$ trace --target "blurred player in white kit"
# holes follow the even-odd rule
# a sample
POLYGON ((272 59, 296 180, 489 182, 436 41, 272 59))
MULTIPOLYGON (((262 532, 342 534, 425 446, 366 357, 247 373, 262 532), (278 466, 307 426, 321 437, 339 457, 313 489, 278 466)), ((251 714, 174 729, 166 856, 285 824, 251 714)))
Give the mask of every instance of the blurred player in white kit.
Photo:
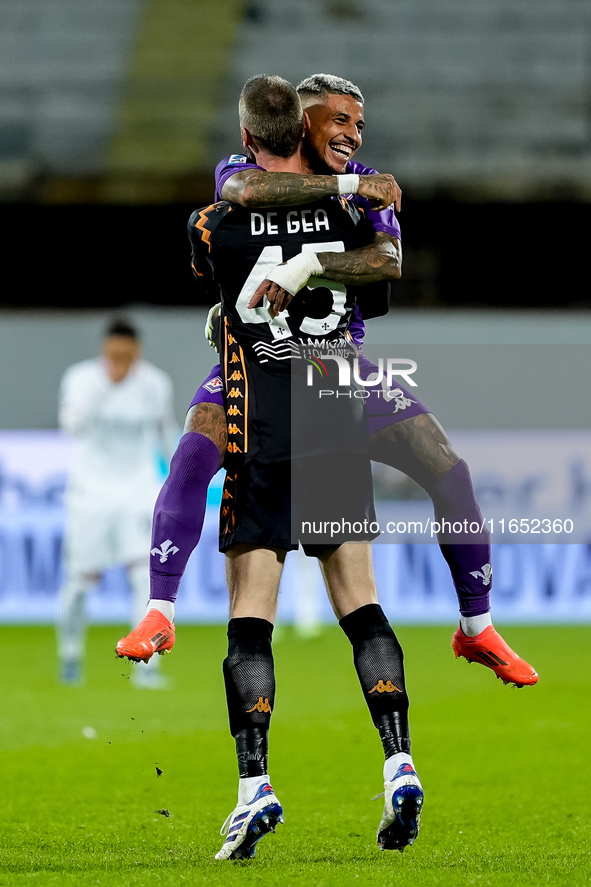
MULTIPOLYGON (((141 344, 138 332, 125 318, 112 320, 105 331, 101 355, 75 364, 67 369, 61 381, 59 400, 59 425, 62 430, 75 438, 74 456, 66 493, 66 521, 64 547, 65 580, 59 594, 57 634, 60 681, 78 684, 82 679, 86 624, 85 607, 87 594, 100 580, 104 571, 115 566, 125 566, 134 604, 129 618, 134 625, 143 617, 149 597, 149 551, 153 507, 163 480, 158 469, 159 453, 168 466, 178 440, 178 429, 173 410, 173 386, 168 374, 141 358, 141 344)), ((132 676, 137 685, 157 688, 165 684, 158 670, 158 657, 153 657, 149 664, 140 663, 132 676)))

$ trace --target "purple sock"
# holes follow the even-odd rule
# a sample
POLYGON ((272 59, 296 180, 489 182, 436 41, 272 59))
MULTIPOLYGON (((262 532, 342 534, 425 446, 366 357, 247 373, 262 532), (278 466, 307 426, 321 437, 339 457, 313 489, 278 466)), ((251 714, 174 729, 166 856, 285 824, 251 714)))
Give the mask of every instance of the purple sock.
POLYGON ((190 555, 200 539, 204 521, 208 486, 220 467, 221 459, 217 446, 208 438, 196 432, 188 432, 182 436, 171 463, 169 475, 160 492, 156 503, 153 517, 150 568, 150 598, 175 602, 180 582, 190 555))
POLYGON ((489 592, 492 586, 490 533, 483 521, 483 517, 476 499, 468 467, 465 461, 461 460, 435 484, 432 495, 435 511, 435 517, 442 527, 438 537, 442 553, 449 566, 456 591, 461 615, 474 616, 489 612, 490 608, 489 592), (478 532, 465 531, 470 527, 478 532))

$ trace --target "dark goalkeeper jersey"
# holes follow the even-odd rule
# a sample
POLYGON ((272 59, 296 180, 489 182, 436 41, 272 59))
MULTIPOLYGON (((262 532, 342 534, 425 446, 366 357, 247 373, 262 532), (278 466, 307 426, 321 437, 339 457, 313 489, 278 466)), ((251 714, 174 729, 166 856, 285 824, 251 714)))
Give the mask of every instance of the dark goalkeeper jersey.
POLYGON ((251 210, 222 201, 191 214, 189 222, 193 267, 198 279, 208 287, 213 281, 219 291, 223 309, 241 343, 259 363, 283 359, 290 354, 290 344, 309 339, 342 339, 347 329, 358 289, 314 277, 293 299, 287 311, 273 319, 262 303, 250 310, 247 306, 255 291, 271 269, 302 251, 345 251, 365 245, 373 240, 373 231, 369 223, 353 204, 328 198, 320 202, 298 207, 251 210))
MULTIPOLYGON (((353 313, 350 331, 356 344, 362 344, 365 334, 364 320, 387 314, 390 302, 390 283, 385 283, 362 288, 357 295, 357 305, 353 313)), ((401 236, 400 227, 392 206, 378 212, 367 199, 359 195, 351 195, 350 199, 365 216, 375 232, 382 232, 400 240, 401 236)), ((264 168, 257 165, 246 154, 240 153, 224 158, 217 166, 215 172, 216 199, 222 199, 222 191, 225 184, 233 175, 250 169, 264 171, 264 168)), ((376 170, 365 166, 356 160, 347 162, 347 173, 364 175, 377 174, 376 170)))
MULTIPOLYGON (((193 213, 189 221, 193 268, 198 280, 219 291, 222 307, 224 337, 221 354, 227 404, 230 454, 267 461, 278 461, 296 456, 334 451, 363 452, 367 449, 362 399, 352 397, 350 388, 343 397, 320 400, 317 383, 310 387, 309 357, 330 352, 351 357, 353 348, 346 333, 355 300, 354 288, 314 277, 292 300, 287 311, 273 319, 262 303, 252 309, 247 307, 255 291, 273 267, 303 251, 342 251, 357 248, 373 240, 372 228, 352 204, 329 198, 300 207, 251 210, 222 201, 193 213)), ((339 385, 336 361, 325 360, 324 389, 339 385)))

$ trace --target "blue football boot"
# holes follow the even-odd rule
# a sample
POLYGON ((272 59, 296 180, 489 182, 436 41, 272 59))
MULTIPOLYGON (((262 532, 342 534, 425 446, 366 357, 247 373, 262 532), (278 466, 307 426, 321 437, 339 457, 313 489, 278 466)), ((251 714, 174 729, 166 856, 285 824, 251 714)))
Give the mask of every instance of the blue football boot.
POLYGON ((226 835, 226 839, 222 847, 214 858, 218 860, 235 860, 251 858, 255 856, 256 844, 267 834, 275 831, 276 825, 283 822, 283 810, 269 783, 264 783, 258 789, 252 800, 248 804, 237 806, 228 817, 219 834, 226 835))

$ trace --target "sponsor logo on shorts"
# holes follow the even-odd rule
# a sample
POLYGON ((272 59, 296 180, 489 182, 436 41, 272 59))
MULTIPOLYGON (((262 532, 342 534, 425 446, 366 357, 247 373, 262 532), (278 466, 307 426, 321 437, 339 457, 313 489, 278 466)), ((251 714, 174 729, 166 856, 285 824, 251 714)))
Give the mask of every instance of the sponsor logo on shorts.
POLYGON ((492 579, 493 570, 491 565, 488 563, 483 565, 479 571, 473 571, 469 574, 475 578, 481 578, 483 586, 488 586, 492 579))
POLYGON ((385 682, 381 679, 380 679, 374 688, 368 691, 368 695, 376 692, 381 694, 383 693, 404 692, 395 685, 389 680, 385 682))
POLYGON ((166 562, 169 556, 176 554, 179 550, 175 545, 174 547, 171 540, 167 540, 162 543, 160 548, 153 548, 150 552, 152 556, 159 556, 160 560, 160 564, 166 562))
POLYGON ((271 713, 272 711, 268 698, 259 697, 257 703, 250 709, 245 711, 248 713, 255 711, 263 713, 271 713))
POLYGON ((223 380, 219 375, 206 382, 203 387, 212 393, 216 393, 218 391, 223 389, 223 380))

